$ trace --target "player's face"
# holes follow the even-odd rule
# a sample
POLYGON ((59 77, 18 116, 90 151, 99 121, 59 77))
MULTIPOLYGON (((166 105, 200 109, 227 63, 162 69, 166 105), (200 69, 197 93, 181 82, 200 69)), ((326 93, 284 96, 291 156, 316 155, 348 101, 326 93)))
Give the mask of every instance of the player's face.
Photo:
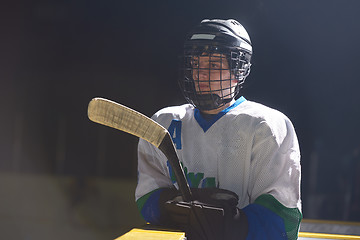
POLYGON ((221 97, 228 98, 232 98, 237 82, 234 78, 234 74, 230 74, 230 70, 228 62, 224 54, 214 53, 212 54, 203 54, 200 56, 195 56, 192 58, 193 80, 194 78, 195 89, 198 94, 216 94, 221 97))

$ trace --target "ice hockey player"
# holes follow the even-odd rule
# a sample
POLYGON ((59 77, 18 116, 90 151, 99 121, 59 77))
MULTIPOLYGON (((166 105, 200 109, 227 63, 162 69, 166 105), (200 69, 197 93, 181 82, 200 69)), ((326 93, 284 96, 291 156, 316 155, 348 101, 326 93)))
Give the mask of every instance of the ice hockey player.
POLYGON ((250 71, 252 52, 252 44, 245 28, 236 20, 205 19, 188 34, 185 41, 180 83, 181 89, 188 103, 180 106, 168 107, 157 112, 152 118, 166 128, 171 135, 195 200, 191 202, 184 202, 177 188, 177 183, 171 168, 162 152, 144 140, 139 140, 138 151, 138 184, 136 190, 136 201, 143 218, 152 224, 181 229, 185 231, 189 240, 208 239, 262 239, 297 239, 301 218, 300 180, 301 176, 300 155, 297 137, 292 123, 283 113, 245 98, 241 90, 244 82, 250 71))

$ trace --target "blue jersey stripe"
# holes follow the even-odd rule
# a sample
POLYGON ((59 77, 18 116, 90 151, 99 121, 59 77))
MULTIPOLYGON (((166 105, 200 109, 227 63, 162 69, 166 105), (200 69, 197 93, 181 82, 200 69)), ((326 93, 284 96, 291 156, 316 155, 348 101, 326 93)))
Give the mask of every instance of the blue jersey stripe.
POLYGON ((163 190, 164 189, 159 189, 155 191, 151 193, 151 194, 144 204, 140 212, 141 212, 141 214, 145 220, 146 221, 152 224, 159 224, 160 215, 159 202, 160 194, 163 190))
POLYGON ((279 216, 270 210, 258 204, 251 204, 246 207, 243 210, 247 217, 248 223, 248 234, 246 240, 287 240, 287 236, 283 219, 279 216))

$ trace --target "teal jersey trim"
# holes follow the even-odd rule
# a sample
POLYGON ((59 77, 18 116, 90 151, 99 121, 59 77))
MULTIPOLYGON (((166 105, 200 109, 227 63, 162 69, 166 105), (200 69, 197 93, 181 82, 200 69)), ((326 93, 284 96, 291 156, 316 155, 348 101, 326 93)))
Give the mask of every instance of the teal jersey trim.
POLYGON ((208 114, 205 118, 198 109, 195 109, 194 116, 200 126, 204 131, 205 132, 218 120, 228 112, 232 109, 233 109, 239 105, 243 102, 247 100, 242 96, 243 97, 238 98, 234 104, 223 110, 217 114, 212 115, 208 114))
POLYGON ((277 215, 283 219, 286 232, 287 236, 289 240, 294 240, 298 238, 298 234, 301 221, 303 217, 301 212, 300 212, 298 208, 288 208, 281 204, 276 198, 269 194, 263 194, 256 199, 254 203, 262 206, 277 214, 277 215))

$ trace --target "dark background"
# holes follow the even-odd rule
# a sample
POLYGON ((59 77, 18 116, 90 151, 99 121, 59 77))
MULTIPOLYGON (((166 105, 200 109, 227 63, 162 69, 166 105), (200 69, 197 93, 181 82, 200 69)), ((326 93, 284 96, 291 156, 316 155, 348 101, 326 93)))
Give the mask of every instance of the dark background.
POLYGON ((205 18, 234 18, 243 24, 251 37, 254 51, 252 71, 246 82, 243 94, 247 99, 259 102, 282 111, 292 120, 297 132, 302 152, 302 192, 304 217, 337 220, 360 221, 359 175, 360 171, 358 154, 360 125, 359 91, 360 39, 360 0, 271 0, 215 1, 186 0, 180 1, 88 1, 83 0, 47 1, 9 1, 1 8, 0 73, 0 173, 31 174, 44 174, 83 177, 94 176, 106 178, 136 179, 136 137, 94 124, 87 119, 87 104, 93 97, 100 96, 122 103, 149 116, 162 107, 185 103, 177 86, 178 60, 186 32, 205 18))

